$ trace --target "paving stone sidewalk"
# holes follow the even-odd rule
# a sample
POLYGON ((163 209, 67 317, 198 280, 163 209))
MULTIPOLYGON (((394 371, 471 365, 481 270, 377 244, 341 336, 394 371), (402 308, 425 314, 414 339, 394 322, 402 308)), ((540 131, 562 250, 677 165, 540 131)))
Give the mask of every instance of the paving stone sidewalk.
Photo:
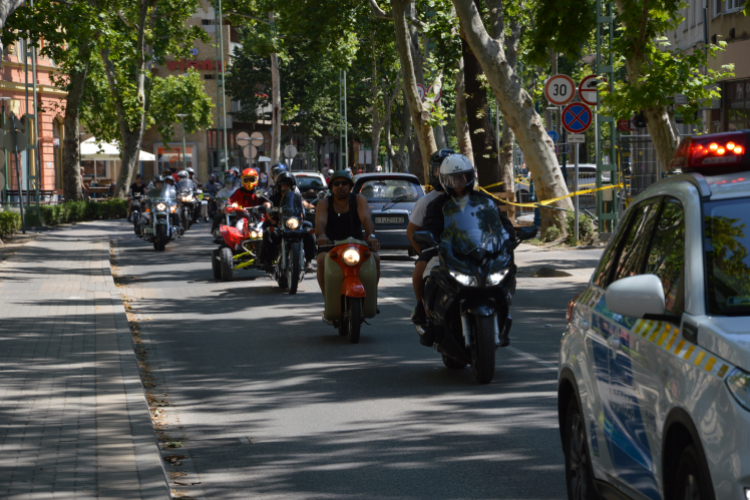
POLYGON ((105 222, 91 222, 68 227, 47 233, 27 243, 10 258, 0 264, 0 499, 106 498, 119 499, 168 499, 170 495, 139 375, 124 307, 111 275, 109 260, 110 225, 105 222))

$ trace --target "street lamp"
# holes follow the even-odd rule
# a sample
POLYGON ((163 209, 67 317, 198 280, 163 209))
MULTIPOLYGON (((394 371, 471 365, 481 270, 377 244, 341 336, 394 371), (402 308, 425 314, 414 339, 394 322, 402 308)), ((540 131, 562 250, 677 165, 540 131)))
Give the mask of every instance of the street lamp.
MULTIPOLYGON (((4 152, 4 173, 5 181, 4 190, 7 197, 7 191, 9 190, 8 159, 7 150, 3 146, 4 152)), ((0 125, 4 130, 5 124, 5 105, 7 101, 11 100, 11 97, 5 96, 0 96, 0 101, 2 101, 2 119, 0 125)))
POLYGON ((186 157, 186 142, 185 135, 184 118, 188 116, 188 114, 181 113, 177 113, 176 116, 180 118, 182 130, 182 168, 185 169, 186 157))

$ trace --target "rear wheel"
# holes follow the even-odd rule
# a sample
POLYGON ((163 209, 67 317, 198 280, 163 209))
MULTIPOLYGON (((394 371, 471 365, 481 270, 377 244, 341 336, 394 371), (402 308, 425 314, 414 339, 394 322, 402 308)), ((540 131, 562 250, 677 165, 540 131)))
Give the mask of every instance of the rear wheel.
POLYGON ((287 254, 287 259, 288 259, 286 272, 287 276, 287 283, 290 294, 296 294, 300 277, 300 259, 301 257, 300 242, 293 242, 290 250, 287 254))
POLYGON ((472 366, 475 379, 481 384, 487 384, 491 382, 494 376, 495 366, 495 355, 496 349, 494 335, 494 323, 497 317, 493 316, 474 316, 473 320, 475 341, 472 350, 472 366))
POLYGON ((348 334, 349 342, 353 344, 358 343, 360 336, 360 332, 362 320, 362 299, 356 298, 346 298, 349 306, 348 316, 345 320, 348 324, 348 334))
POLYGON ((572 397, 567 406, 563 442, 563 446, 565 457, 565 471, 568 495, 569 500, 595 500, 599 498, 594 487, 591 461, 587 443, 584 420, 575 397, 572 397))
POLYGON ((220 249, 213 249, 211 257, 212 270, 214 279, 221 280, 221 264, 220 249))
POLYGON ((675 477, 675 483, 672 489, 675 493, 674 500, 713 500, 714 497, 709 489, 709 481, 701 472, 700 462, 698 452, 692 444, 686 447, 681 456, 675 477))
POLYGON ((227 247, 220 248, 220 263, 221 281, 228 281, 232 280, 233 276, 233 255, 231 249, 227 247))
POLYGON ((466 365, 466 363, 458 361, 450 357, 445 354, 442 354, 442 360, 445 366, 450 369, 457 370, 463 369, 466 365))
POLYGON ((154 247, 156 251, 164 251, 166 245, 167 239, 167 229, 165 223, 157 226, 154 242, 154 247))

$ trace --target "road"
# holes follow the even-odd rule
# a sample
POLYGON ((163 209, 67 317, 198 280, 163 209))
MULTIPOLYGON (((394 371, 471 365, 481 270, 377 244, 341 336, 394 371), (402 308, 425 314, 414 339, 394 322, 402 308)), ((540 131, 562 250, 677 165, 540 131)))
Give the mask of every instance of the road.
POLYGON ((158 430, 165 440, 182 442, 182 448, 163 451, 185 456, 177 466, 166 465, 176 494, 191 498, 254 499, 326 499, 337 498, 388 499, 565 499, 565 484, 556 408, 557 351, 567 303, 587 279, 600 254, 599 250, 544 252, 521 247, 516 255, 524 277, 540 265, 569 270, 573 276, 561 278, 519 277, 510 347, 498 351, 495 380, 487 386, 476 385, 469 368, 457 372, 445 369, 436 351, 421 345, 408 317, 413 304, 410 277, 414 262, 403 252, 384 252, 379 315, 363 328, 360 343, 352 346, 321 320, 322 299, 313 276, 305 279, 297 296, 283 294, 275 282, 256 271, 244 271, 235 282, 221 283, 212 280, 210 252, 214 247, 206 224, 200 224, 159 254, 121 222, 113 237, 116 269, 123 294, 137 319, 156 386, 148 390, 165 403, 158 430))

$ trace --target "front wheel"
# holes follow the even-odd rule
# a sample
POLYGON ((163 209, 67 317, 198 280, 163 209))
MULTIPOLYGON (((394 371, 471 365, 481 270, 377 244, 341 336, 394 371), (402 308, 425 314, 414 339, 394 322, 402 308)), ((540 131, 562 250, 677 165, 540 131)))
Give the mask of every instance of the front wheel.
POLYGON ((189 230, 192 221, 192 217, 189 210, 187 208, 183 208, 181 216, 182 220, 182 224, 185 231, 189 230))
POLYGON ((675 494, 673 498, 679 500, 713 500, 714 496, 710 490, 708 478, 705 478, 701 470, 698 452, 696 448, 691 444, 686 447, 681 456, 678 465, 677 472, 675 476, 675 483, 672 489, 675 494))
POLYGON ((442 354, 442 360, 445 366, 450 369, 457 370, 463 369, 466 365, 466 363, 458 361, 450 357, 445 354, 442 354))
POLYGON ((585 423, 577 402, 573 396, 568 404, 563 435, 563 449, 565 457, 565 473, 569 500, 598 500, 598 495, 594 486, 593 476, 585 429, 585 423))
POLYGON ((348 318, 343 319, 349 324, 347 330, 349 341, 352 344, 358 343, 360 336, 360 332, 362 320, 362 299, 356 298, 347 298, 346 302, 348 303, 348 318))
POLYGON ((494 334, 496 317, 494 316, 474 316, 474 331, 475 341, 472 347, 472 366, 475 379, 481 384, 487 384, 491 382, 494 376, 495 366, 495 354, 496 350, 494 334))
POLYGON ((299 242, 293 242, 289 252, 287 252, 287 264, 286 269, 287 279, 287 283, 289 294, 296 294, 300 278, 300 271, 301 273, 300 265, 301 251, 299 242))
POLYGON ((212 270, 214 279, 221 280, 221 262, 220 249, 213 249, 211 257, 212 270))
POLYGON ((165 224, 161 224, 157 226, 154 243, 154 247, 156 251, 164 251, 167 241, 167 229, 165 224))
POLYGON ((233 254, 230 248, 226 247, 222 247, 220 251, 220 261, 221 281, 231 281, 233 277, 233 254))

